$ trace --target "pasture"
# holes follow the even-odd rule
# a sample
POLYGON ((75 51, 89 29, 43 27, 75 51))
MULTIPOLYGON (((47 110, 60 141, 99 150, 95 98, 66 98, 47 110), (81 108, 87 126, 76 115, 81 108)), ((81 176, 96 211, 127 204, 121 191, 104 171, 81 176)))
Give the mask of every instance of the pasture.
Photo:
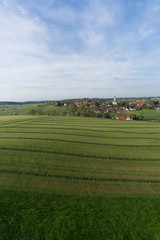
POLYGON ((155 121, 160 121, 160 112, 159 110, 151 109, 142 109, 144 110, 130 111, 125 111, 126 116, 127 115, 136 114, 136 116, 142 116, 143 113, 144 120, 147 121, 152 121, 157 120, 155 121))
POLYGON ((49 117, 16 116, 12 117, 0 117, 0 167, 1 215, 2 235, 1 239, 87 239, 160 239, 160 223, 158 219, 160 200, 160 123, 156 122, 126 121, 121 121, 91 118, 73 117, 49 117))
POLYGON ((23 115, 27 114, 27 113, 30 109, 31 107, 35 109, 36 108, 38 107, 38 104, 16 104, 14 105, 0 105, 0 116, 18 115, 23 115))

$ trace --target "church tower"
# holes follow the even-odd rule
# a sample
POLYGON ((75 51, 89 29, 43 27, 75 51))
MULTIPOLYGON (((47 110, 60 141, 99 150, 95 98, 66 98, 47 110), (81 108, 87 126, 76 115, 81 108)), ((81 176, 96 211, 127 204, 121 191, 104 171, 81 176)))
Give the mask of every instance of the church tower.
POLYGON ((116 96, 114 96, 114 99, 112 103, 113 105, 117 105, 116 96))

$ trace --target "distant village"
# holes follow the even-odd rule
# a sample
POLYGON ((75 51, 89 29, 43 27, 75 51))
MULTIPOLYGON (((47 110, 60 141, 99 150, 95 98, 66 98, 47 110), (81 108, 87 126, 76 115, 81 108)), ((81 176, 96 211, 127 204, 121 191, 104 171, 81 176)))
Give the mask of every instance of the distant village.
POLYGON ((146 99, 142 101, 135 99, 134 100, 118 99, 115 97, 112 99, 107 100, 105 99, 75 99, 60 101, 55 101, 46 103, 46 105, 39 105, 39 107, 37 110, 33 109, 30 110, 29 114, 49 115, 76 116, 95 117, 104 118, 108 118, 120 120, 143 120, 143 110, 146 109, 153 109, 159 111, 160 111, 160 100, 154 99, 146 99), (136 111, 141 111, 141 114, 136 115, 136 111), (54 106, 53 110, 51 107, 52 106, 54 106), (47 106, 50 106, 50 107, 47 108, 47 106))

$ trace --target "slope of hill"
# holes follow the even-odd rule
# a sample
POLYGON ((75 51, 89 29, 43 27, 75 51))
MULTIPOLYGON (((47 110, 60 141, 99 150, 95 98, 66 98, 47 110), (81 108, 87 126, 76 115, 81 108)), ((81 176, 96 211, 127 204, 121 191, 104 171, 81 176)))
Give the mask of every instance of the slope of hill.
POLYGON ((16 116, 0 118, 0 163, 1 221, 1 239, 87 239, 158 239, 159 234, 160 180, 159 171, 160 167, 160 124, 152 122, 124 121, 117 121, 102 119, 74 117, 47 117, 16 116))

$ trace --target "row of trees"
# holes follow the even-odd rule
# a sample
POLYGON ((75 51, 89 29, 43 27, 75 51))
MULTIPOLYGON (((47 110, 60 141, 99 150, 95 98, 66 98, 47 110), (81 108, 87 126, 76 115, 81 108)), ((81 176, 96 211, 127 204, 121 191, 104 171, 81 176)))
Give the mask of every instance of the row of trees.
POLYGON ((32 109, 29 110, 28 114, 35 115, 44 115, 53 116, 57 115, 68 116, 82 116, 89 117, 110 118, 114 117, 114 115, 111 111, 105 112, 102 111, 98 106, 94 106, 89 108, 86 108, 86 105, 82 105, 78 107, 74 104, 71 104, 67 106, 69 107, 63 108, 61 109, 60 107, 54 108, 51 110, 45 110, 44 108, 32 109))
MULTIPOLYGON (((41 108, 30 109, 28 113, 28 114, 35 115, 39 115, 58 116, 58 115, 65 116, 80 116, 89 117, 106 118, 114 118, 118 115, 119 116, 124 116, 124 112, 119 110, 117 111, 113 109, 107 111, 103 111, 99 106, 95 105, 94 105, 90 107, 86 107, 86 105, 83 105, 83 104, 77 107, 73 102, 72 104, 70 104, 66 107, 53 107, 53 109, 51 110, 45 110, 45 107, 41 108)), ((139 116, 135 115, 137 114, 132 114, 134 120, 143 120, 144 118, 142 110, 139 116)))

